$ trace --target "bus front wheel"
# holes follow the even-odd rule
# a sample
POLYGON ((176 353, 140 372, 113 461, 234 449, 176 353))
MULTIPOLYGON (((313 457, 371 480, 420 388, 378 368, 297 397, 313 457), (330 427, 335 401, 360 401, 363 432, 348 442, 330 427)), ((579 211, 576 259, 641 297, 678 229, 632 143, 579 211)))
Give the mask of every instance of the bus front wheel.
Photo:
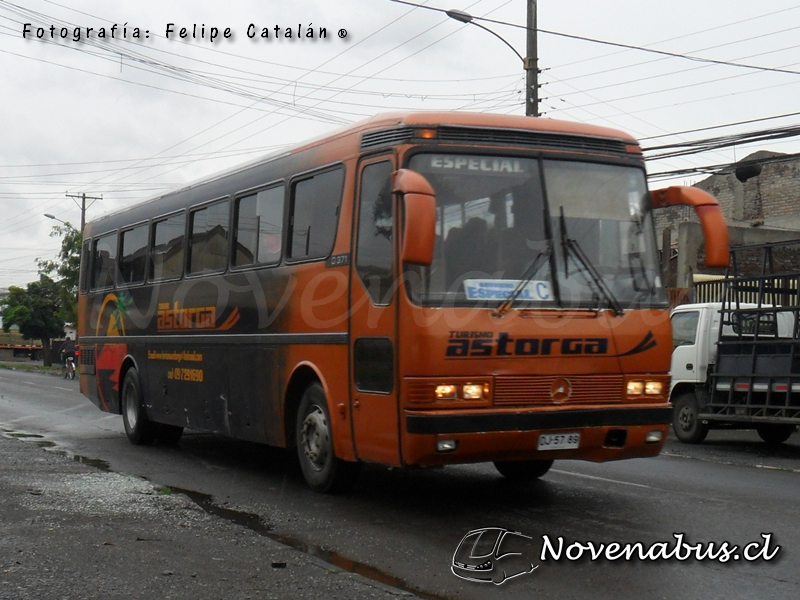
POLYGON ((335 456, 330 421, 325 393, 321 385, 315 382, 308 387, 304 393, 299 406, 296 428, 297 451, 302 472, 309 487, 318 492, 338 492, 347 490, 356 482, 360 464, 341 460, 335 456))
POLYGON ((124 380, 122 390, 122 412, 125 431, 129 441, 135 445, 148 445, 152 443, 156 436, 157 425, 148 419, 145 411, 138 373, 134 367, 127 371, 124 380))
POLYGON ((499 473, 508 479, 519 481, 530 481, 538 479, 547 473, 553 465, 554 460, 525 460, 521 461, 494 461, 495 467, 499 473))

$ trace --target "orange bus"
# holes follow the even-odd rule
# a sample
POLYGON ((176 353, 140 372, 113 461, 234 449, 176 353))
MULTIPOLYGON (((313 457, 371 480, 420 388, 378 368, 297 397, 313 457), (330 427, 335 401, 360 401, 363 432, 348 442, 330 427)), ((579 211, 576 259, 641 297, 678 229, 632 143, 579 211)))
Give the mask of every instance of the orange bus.
POLYGON ((79 304, 80 388, 101 410, 122 415, 128 439, 135 444, 176 443, 185 427, 296 450, 304 476, 312 489, 333 492, 353 484, 361 462, 405 467, 493 461, 502 476, 528 479, 542 476, 556 459, 611 460, 658 455, 671 421, 668 373, 672 348, 668 302, 660 273, 651 210, 676 203, 694 206, 704 227, 706 263, 723 266, 727 260, 727 228, 716 200, 698 189, 677 187, 648 194, 643 157, 637 141, 619 131, 554 120, 453 112, 380 115, 289 150, 93 221, 84 229, 79 304))

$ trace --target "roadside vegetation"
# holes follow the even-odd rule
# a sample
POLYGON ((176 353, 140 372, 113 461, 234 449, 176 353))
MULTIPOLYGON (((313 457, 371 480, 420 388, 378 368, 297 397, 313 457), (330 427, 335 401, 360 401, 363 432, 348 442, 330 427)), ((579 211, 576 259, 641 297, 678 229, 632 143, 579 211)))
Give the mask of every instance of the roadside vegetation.
POLYGON ((60 365, 47 366, 25 359, 23 360, 0 360, 0 369, 23 371, 40 373, 52 375, 62 375, 62 369, 60 365))

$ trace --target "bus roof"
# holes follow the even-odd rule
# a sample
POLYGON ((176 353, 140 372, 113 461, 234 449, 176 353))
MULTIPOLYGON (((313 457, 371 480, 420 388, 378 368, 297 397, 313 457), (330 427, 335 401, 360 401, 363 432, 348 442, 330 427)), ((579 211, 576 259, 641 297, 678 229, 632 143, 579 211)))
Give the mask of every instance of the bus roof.
POLYGON ((638 144, 635 138, 624 132, 610 128, 554 119, 538 118, 516 115, 503 115, 454 111, 445 111, 441 112, 410 112, 382 113, 354 124, 347 129, 362 129, 377 128, 395 125, 413 125, 417 126, 432 125, 454 125, 472 127, 502 128, 611 138, 615 138, 633 144, 638 144))
MULTIPOLYGON (((365 132, 396 127, 441 127, 453 126, 457 127, 499 129, 612 139, 638 148, 638 143, 635 138, 619 130, 574 122, 514 115, 504 115, 450 111, 445 112, 407 112, 381 113, 332 132, 327 133, 303 141, 289 148, 266 154, 246 163, 218 172, 173 189, 143 199, 134 204, 138 206, 159 200, 200 186, 206 183, 241 172, 279 158, 301 152, 318 144, 323 141, 332 141, 365 132)), ((95 218, 87 225, 92 225, 131 209, 132 205, 95 218)))

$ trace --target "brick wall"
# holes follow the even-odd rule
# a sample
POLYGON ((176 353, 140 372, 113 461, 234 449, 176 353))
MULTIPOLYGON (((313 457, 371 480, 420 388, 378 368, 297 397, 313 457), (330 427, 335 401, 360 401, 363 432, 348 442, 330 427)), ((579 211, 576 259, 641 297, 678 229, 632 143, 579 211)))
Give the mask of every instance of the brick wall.
MULTIPOLYGON (((712 175, 694 185, 717 198, 730 228, 774 229, 784 234, 778 237, 786 238, 785 230, 795 230, 800 238, 800 156, 761 151, 748 156, 740 162, 759 161, 763 164, 761 174, 742 183, 737 180, 733 172, 712 175)), ((660 246, 664 228, 670 227, 673 250, 678 241, 678 231, 680 223, 697 223, 698 219, 691 207, 671 207, 654 211, 657 239, 660 246)), ((701 272, 710 272, 701 267, 701 272)), ((698 264, 702 265, 702 257, 698 264)))

